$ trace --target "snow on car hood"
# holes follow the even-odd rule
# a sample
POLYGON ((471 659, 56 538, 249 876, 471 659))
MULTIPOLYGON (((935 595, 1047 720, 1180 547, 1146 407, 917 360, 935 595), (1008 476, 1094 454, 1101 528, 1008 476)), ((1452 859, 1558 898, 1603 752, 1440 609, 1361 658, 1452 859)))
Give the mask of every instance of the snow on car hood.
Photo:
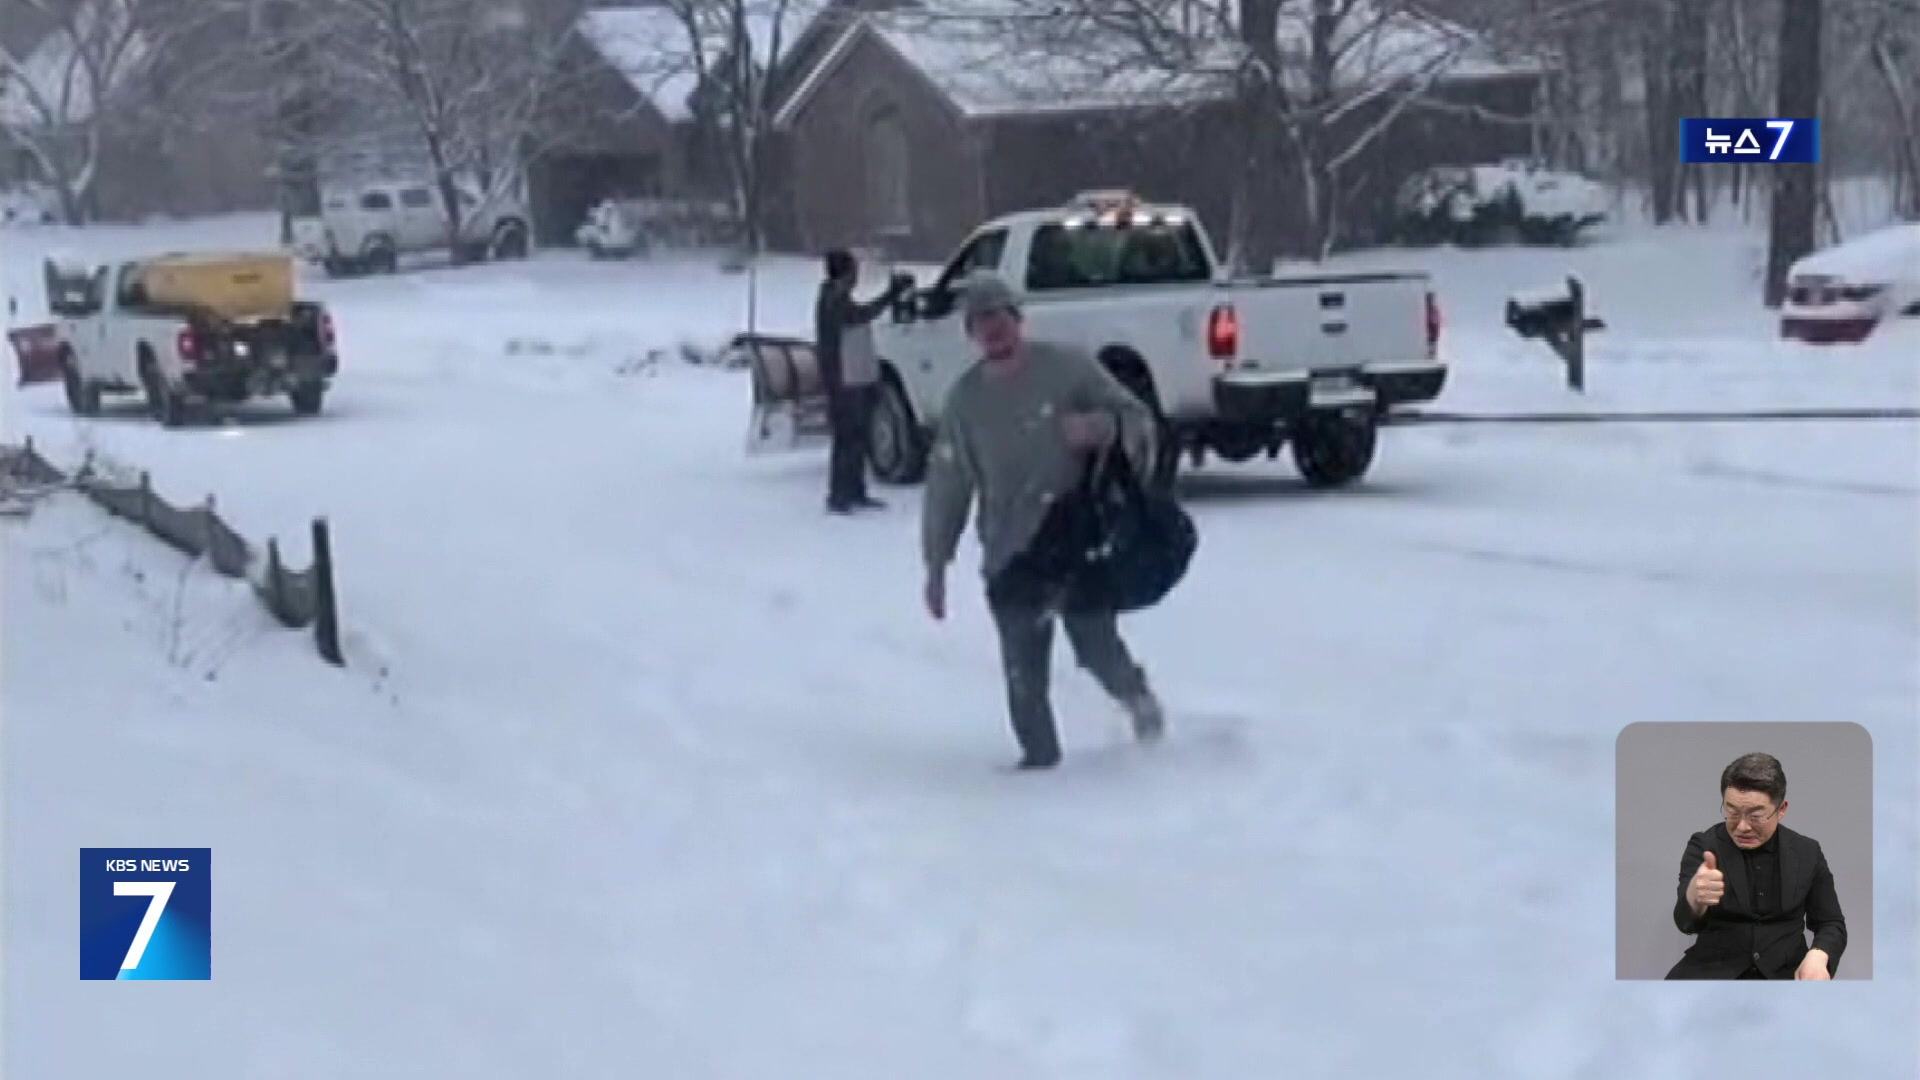
POLYGON ((1920 281, 1920 222, 1897 225, 1860 236, 1803 258, 1792 265, 1788 277, 1807 276, 1833 277, 1855 282, 1920 281))

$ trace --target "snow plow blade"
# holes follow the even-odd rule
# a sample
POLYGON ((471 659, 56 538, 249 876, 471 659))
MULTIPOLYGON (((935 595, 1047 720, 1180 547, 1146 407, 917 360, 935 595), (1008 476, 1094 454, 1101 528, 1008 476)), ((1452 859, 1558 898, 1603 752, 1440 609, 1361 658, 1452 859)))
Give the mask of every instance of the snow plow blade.
POLYGON ((60 359, 60 342, 56 326, 51 323, 9 329, 8 337, 18 362, 20 387, 62 379, 60 359))
POLYGON ((730 363, 750 369, 753 395, 752 420, 747 442, 747 453, 754 455, 794 451, 821 445, 829 439, 828 400, 813 343, 803 339, 759 334, 742 334, 732 341, 730 363))

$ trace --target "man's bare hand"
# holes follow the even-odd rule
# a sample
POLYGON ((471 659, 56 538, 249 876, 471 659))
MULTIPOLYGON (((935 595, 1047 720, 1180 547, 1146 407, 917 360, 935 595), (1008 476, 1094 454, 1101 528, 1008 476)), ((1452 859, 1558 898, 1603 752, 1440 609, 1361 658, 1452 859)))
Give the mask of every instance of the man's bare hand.
POLYGON ((1796 970, 1794 978, 1798 980, 1819 981, 1832 981, 1828 966, 1829 958, 1827 953, 1820 949, 1810 949, 1796 970))
POLYGON ((1707 908, 1720 903, 1724 896, 1724 874, 1718 870, 1716 854, 1709 850, 1687 887, 1687 901, 1696 916, 1702 914, 1707 908))
POLYGON ((1068 445, 1077 450, 1100 450, 1111 444, 1117 436, 1117 423, 1113 414, 1102 412, 1066 413, 1061 419, 1062 428, 1068 445))
POLYGON ((946 579, 944 571, 939 569, 929 569, 923 588, 923 597, 926 609, 931 617, 937 621, 944 620, 946 613, 946 579))

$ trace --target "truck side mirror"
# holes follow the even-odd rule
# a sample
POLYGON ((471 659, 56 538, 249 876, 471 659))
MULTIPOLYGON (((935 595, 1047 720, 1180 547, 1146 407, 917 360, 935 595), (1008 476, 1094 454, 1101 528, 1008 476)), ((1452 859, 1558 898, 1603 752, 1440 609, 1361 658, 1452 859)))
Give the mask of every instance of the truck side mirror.
POLYGON ((889 283, 894 297, 890 308, 892 320, 897 323, 909 323, 915 320, 917 313, 918 294, 916 280, 911 273, 901 272, 893 275, 889 283))
POLYGON ((920 316, 926 319, 937 320, 950 315, 956 305, 957 295, 953 291, 934 286, 919 294, 920 316))

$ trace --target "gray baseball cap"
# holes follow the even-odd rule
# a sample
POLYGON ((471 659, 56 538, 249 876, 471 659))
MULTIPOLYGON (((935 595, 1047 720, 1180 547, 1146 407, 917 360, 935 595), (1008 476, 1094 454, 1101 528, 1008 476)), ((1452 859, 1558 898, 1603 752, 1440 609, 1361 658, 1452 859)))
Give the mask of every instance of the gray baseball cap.
POLYGON ((969 322, 981 316, 1000 311, 1019 312, 1018 298, 1009 285, 999 276, 990 272, 980 271, 969 276, 962 285, 964 318, 969 322))

